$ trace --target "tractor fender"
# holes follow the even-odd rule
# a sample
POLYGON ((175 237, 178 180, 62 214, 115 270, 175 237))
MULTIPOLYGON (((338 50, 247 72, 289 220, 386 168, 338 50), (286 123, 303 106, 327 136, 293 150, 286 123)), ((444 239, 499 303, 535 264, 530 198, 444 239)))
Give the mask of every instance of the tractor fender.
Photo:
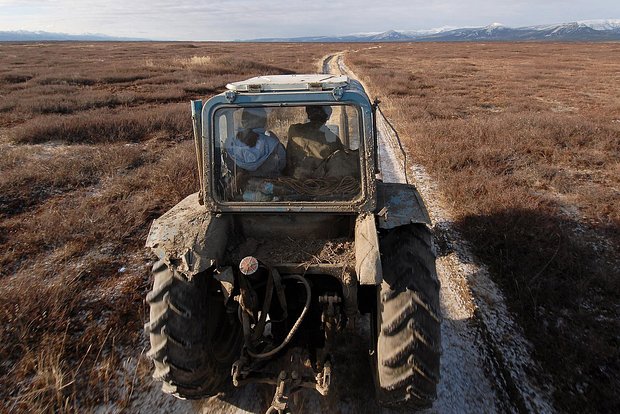
POLYGON ((146 247, 150 248, 159 260, 163 260, 169 267, 183 274, 189 279, 195 275, 211 267, 214 263, 222 261, 230 232, 230 219, 226 216, 211 214, 199 201, 198 193, 194 193, 183 200, 152 223, 146 243, 146 247))
POLYGON ((431 226, 431 221, 421 196, 415 186, 402 183, 385 183, 377 181, 377 206, 375 212, 378 224, 381 229, 390 229, 401 226, 414 223, 423 223, 431 226))
POLYGON ((378 236, 374 214, 364 213, 358 216, 356 220, 355 231, 355 260, 356 262, 355 269, 358 280, 361 285, 379 285, 383 279, 378 236))

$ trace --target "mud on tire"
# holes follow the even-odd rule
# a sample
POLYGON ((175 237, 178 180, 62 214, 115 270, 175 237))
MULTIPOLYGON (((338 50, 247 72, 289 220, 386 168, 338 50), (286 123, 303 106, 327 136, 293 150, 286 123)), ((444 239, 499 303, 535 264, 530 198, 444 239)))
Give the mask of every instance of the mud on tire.
POLYGON ((392 229, 383 234, 380 241, 383 275, 383 282, 377 290, 376 322, 373 326, 375 378, 378 401, 384 405, 423 408, 430 407, 436 398, 436 388, 439 380, 440 358, 440 329, 439 284, 436 273, 435 262, 435 255, 432 248, 432 237, 427 227, 420 224, 413 224, 392 229))
POLYGON ((154 379, 163 381, 162 390, 179 398, 196 399, 210 396, 219 392, 230 375, 231 365, 239 355, 241 337, 238 323, 231 322, 226 314, 222 294, 219 290, 219 284, 211 276, 211 271, 208 270, 188 280, 182 275, 169 269, 163 261, 157 261, 153 267, 153 288, 146 299, 150 306, 150 320, 145 326, 145 331, 149 336, 151 348, 147 355, 154 361, 154 379))

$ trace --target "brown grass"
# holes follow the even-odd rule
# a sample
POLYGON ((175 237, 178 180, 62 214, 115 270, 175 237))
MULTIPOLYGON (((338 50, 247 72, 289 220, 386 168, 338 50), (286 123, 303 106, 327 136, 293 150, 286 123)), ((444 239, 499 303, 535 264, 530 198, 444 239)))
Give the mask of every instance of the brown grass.
POLYGON ((313 72, 316 60, 326 51, 324 46, 293 53, 299 47, 290 45, 157 44, 69 43, 61 44, 0 44, 3 59, 0 68, 0 186, 0 399, 8 412, 86 412, 108 405, 121 412, 149 380, 150 365, 141 354, 145 347, 142 329, 147 313, 143 300, 149 285, 149 269, 152 259, 143 247, 151 221, 198 188, 188 100, 222 91, 226 83, 266 73, 313 72))
POLYGON ((514 311, 536 349, 535 356, 555 379, 557 409, 568 412, 618 412, 620 405, 617 390, 620 379, 620 325, 620 99, 620 64, 614 57, 620 53, 620 44, 526 44, 399 44, 347 54, 347 62, 371 87, 373 93, 382 98, 385 112, 399 128, 412 158, 424 165, 439 184, 457 216, 457 225, 507 296, 510 308, 514 311))
POLYGON ((16 143, 25 144, 34 144, 46 142, 83 143, 88 144, 122 142, 137 142, 152 137, 157 134, 164 134, 174 139, 179 140, 191 138, 192 130, 186 119, 188 104, 163 105, 158 107, 123 110, 95 110, 69 116, 48 116, 31 119, 21 126, 15 129, 13 138, 16 143))
MULTIPOLYGON (((188 100, 221 91, 226 83, 265 73, 313 72, 317 58, 346 45, 260 45, 206 44, 56 43, 44 44, 0 45, 0 152, 0 399, 11 412, 85 412, 115 401, 118 412, 131 403, 132 389, 146 385, 148 364, 140 355, 145 346, 141 330, 147 316, 143 298, 148 287, 151 256, 142 248, 151 221, 197 188, 188 100)), ((619 186, 620 86, 617 44, 525 44, 395 44, 348 54, 347 60, 384 102, 383 107, 398 127, 412 158, 426 166, 456 210, 459 228, 502 288, 536 350, 535 356, 554 377, 557 408, 563 411, 618 411, 619 356, 618 351, 619 186)))

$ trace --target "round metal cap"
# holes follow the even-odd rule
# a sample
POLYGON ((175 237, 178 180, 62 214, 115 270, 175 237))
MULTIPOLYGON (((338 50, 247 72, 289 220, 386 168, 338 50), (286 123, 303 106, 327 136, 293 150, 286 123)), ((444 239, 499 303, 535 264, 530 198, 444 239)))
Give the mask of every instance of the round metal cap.
POLYGON ((240 272, 247 276, 254 274, 258 269, 259 265, 258 261, 255 257, 251 256, 246 256, 246 257, 242 259, 239 265, 240 272))

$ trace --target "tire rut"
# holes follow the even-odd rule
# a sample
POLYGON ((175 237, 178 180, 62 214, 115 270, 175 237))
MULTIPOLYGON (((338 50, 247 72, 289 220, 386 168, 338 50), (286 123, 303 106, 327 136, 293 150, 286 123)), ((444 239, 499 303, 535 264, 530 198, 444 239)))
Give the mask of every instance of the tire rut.
MULTIPOLYGON (((532 345, 525 340, 522 332, 508 311, 502 294, 491 279, 484 265, 476 262, 467 243, 454 227, 452 216, 440 191, 421 165, 409 163, 407 175, 422 195, 434 225, 433 229, 436 239, 440 239, 443 245, 437 261, 438 272, 442 286, 442 312, 445 317, 441 335, 449 339, 443 340, 442 381, 439 385, 439 399, 431 410, 441 412, 553 412, 551 389, 540 384, 538 379, 544 377, 539 366, 531 359, 532 345), (458 361, 469 368, 464 371, 449 365, 458 361), (495 397, 493 401, 487 401, 490 390, 495 397), (468 364, 463 364, 463 358, 469 359, 468 364)), ((378 113, 377 125, 379 132, 381 174, 386 182, 405 182, 405 173, 396 136, 390 129, 386 120, 378 113)), ((356 79, 355 75, 344 63, 344 52, 324 57, 323 64, 333 73, 344 74, 356 79)), ((367 93, 371 90, 365 86, 367 93)))
MULTIPOLYGON (((441 328, 442 356, 437 401, 422 413, 444 413, 553 412, 549 390, 543 390, 527 372, 539 370, 530 357, 531 347, 508 312, 501 293, 490 279, 487 270, 473 260, 468 245, 453 227, 451 217, 439 190, 420 165, 410 163, 408 167, 411 180, 425 198, 429 212, 434 223, 433 232, 438 245, 437 272, 441 283, 440 304, 443 317, 441 328)), ((351 334, 337 349, 333 393, 325 399, 314 392, 303 392, 293 396, 294 413, 334 412, 345 413, 399 413, 403 412, 379 406, 374 397, 374 389, 368 356, 362 351, 370 337, 368 316, 361 318, 358 331, 351 334)), ((162 412, 197 413, 261 413, 268 407, 273 395, 271 390, 252 385, 229 391, 218 396, 197 402, 178 400, 162 393, 158 385, 154 385, 136 398, 131 411, 143 413, 162 412)), ((397 155, 398 144, 384 120, 378 120, 382 177, 387 182, 404 182, 402 162, 397 155)), ((345 52, 324 56, 317 65, 318 71, 353 74, 344 63, 343 56, 345 52)))

